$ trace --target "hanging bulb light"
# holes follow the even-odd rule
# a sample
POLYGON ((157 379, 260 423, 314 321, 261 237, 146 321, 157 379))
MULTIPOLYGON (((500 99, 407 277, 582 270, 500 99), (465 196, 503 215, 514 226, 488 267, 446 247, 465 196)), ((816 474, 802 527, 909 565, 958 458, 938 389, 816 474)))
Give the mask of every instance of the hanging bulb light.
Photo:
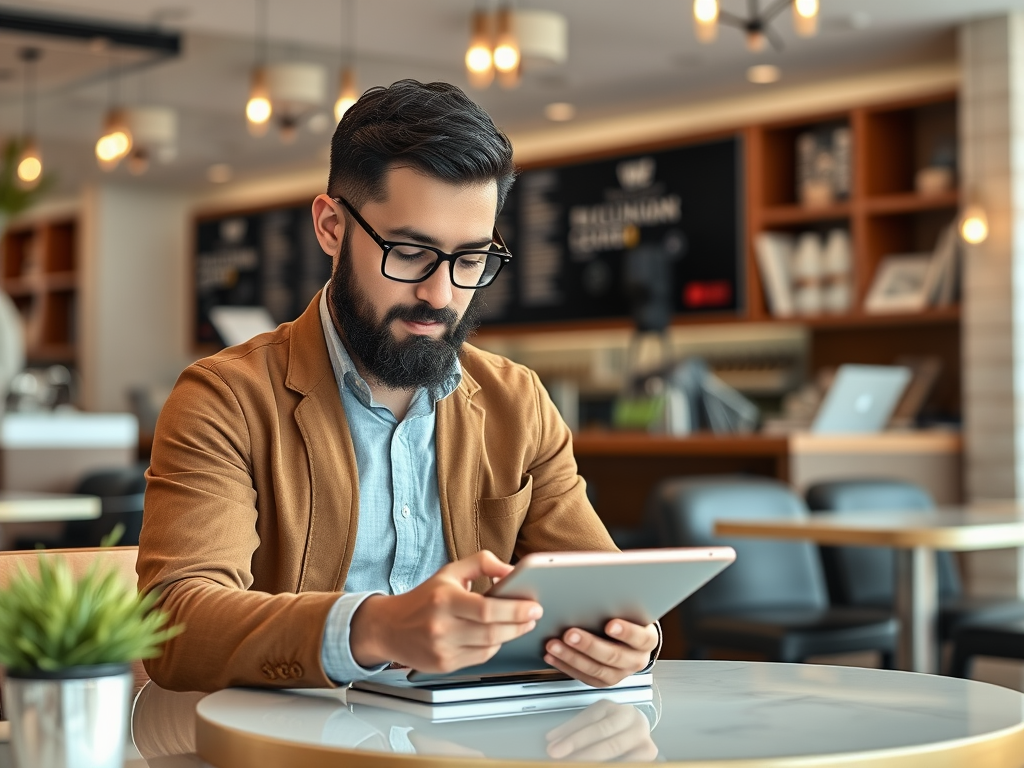
POLYGON ((514 13, 511 8, 504 6, 497 11, 495 44, 493 52, 494 67, 497 71, 499 82, 504 88, 514 88, 519 84, 521 63, 521 55, 520 48, 516 33, 514 13))
POLYGON ((132 139, 131 132, 127 125, 123 110, 116 108, 109 110, 104 125, 104 131, 95 146, 95 153, 100 166, 105 171, 110 171, 117 167, 120 161, 128 155, 132 148, 132 139))
POLYGON ((765 49, 767 42, 767 38, 762 27, 758 25, 752 25, 747 28, 745 35, 747 50, 755 54, 761 52, 765 49))
POLYGON ((261 136, 266 133, 273 110, 269 96, 267 85, 266 68, 259 66, 253 69, 249 98, 246 105, 246 115, 249 132, 255 136, 261 136))
POLYGON ((17 167, 17 177, 22 187, 31 188, 38 184, 42 175, 43 166, 41 154, 35 142, 30 137, 19 157, 17 167))
POLYGON ((336 121, 340 122, 346 111, 355 104, 359 96, 356 86, 355 71, 352 67, 347 67, 342 70, 339 81, 339 93, 334 106, 334 112, 336 121))
POLYGON ((471 87, 485 89, 491 84, 494 76, 494 61, 492 49, 491 30, 491 20, 489 14, 482 10, 476 10, 472 16, 470 43, 465 56, 465 63, 471 87))
POLYGON ((820 7, 819 0, 794 0, 793 13, 794 24, 797 34, 803 37, 809 37, 814 36, 817 32, 818 19, 820 7))
POLYGON ((34 138, 35 118, 35 63, 41 55, 40 48, 26 47, 19 52, 19 56, 25 63, 23 94, 23 148, 18 158, 16 170, 16 174, 20 187, 28 189, 33 188, 39 184, 43 170, 42 155, 34 138))
POLYGON ((968 243, 974 245, 982 243, 988 238, 989 230, 987 216, 983 207, 977 204, 972 204, 967 206, 961 218, 960 230, 962 238, 968 243))
POLYGON ((719 8, 718 0, 694 0, 693 11, 694 15, 696 36, 703 43, 709 43, 714 41, 717 37, 718 28, 719 8))

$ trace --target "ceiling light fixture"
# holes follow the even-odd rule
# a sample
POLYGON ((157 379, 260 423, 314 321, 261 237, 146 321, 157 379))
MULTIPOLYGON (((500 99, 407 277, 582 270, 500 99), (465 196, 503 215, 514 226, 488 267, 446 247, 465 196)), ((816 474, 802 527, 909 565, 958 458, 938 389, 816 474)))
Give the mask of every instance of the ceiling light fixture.
POLYGON ((747 71, 747 78, 749 82, 760 85, 776 83, 780 78, 781 72, 777 66, 769 64, 753 65, 747 71))
POLYGON ((354 4, 353 0, 346 0, 342 18, 342 37, 347 36, 348 43, 339 77, 339 91, 334 107, 335 122, 340 122, 346 111, 354 105, 359 95, 356 85, 356 76, 354 64, 355 48, 355 23, 354 4))
POLYGON ((108 172, 114 170, 123 158, 127 156, 132 148, 132 138, 131 131, 127 124, 125 113, 122 108, 113 107, 108 112, 105 119, 103 132, 95 146, 95 153, 101 169, 108 172))
POLYGON ((178 126, 177 113, 172 108, 156 106, 141 106, 122 109, 122 120, 132 139, 132 148, 127 156, 127 168, 132 175, 140 175, 146 172, 153 158, 162 163, 171 162, 177 156, 177 138, 178 126))
POLYGON ((35 66, 41 55, 40 49, 33 47, 25 47, 18 53, 25 65, 23 93, 23 147, 18 159, 16 174, 20 185, 24 188, 33 188, 39 184, 43 170, 42 157, 35 140, 35 66))
POLYGON ((473 12, 471 20, 471 34, 469 46, 465 55, 465 63, 471 87, 482 89, 491 85, 494 75, 491 26, 491 16, 485 11, 479 9, 473 12))
POLYGON ((266 0, 256 0, 255 16, 256 26, 256 61, 251 74, 249 96, 245 110, 249 133, 254 136, 262 136, 266 133, 273 110, 269 96, 267 81, 266 62, 266 0))
POLYGON ((567 21, 563 14, 542 10, 515 10, 505 4, 493 15, 481 9, 476 10, 471 18, 471 35, 465 58, 465 64, 470 85, 476 88, 488 88, 496 73, 500 86, 507 88, 516 88, 524 70, 562 64, 567 60, 568 42, 567 21))
POLYGON ((819 0, 775 0, 762 10, 760 0, 748 0, 749 15, 744 17, 722 10, 720 6, 720 0, 694 0, 693 9, 696 35, 701 42, 710 43, 717 37, 717 27, 720 23, 741 29, 745 33, 748 49, 754 52, 763 50, 768 41, 779 51, 784 47, 781 38, 770 26, 771 22, 789 7, 793 7, 794 24, 797 34, 806 37, 816 35, 820 6, 819 0))

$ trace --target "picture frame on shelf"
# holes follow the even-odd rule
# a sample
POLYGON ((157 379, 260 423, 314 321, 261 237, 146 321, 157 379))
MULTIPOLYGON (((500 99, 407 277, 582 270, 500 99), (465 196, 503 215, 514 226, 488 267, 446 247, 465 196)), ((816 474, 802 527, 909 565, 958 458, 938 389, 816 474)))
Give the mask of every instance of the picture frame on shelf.
POLYGON ((933 256, 929 251, 924 253, 894 254, 886 256, 878 266, 873 282, 865 300, 864 311, 870 314, 878 314, 922 311, 929 305, 931 284, 930 278, 933 256))

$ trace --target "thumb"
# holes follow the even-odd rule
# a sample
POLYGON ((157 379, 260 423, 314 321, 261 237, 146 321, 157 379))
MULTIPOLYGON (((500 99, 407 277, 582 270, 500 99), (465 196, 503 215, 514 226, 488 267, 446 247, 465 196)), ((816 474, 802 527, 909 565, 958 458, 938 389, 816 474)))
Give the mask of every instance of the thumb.
POLYGON ((471 556, 454 562, 446 566, 447 575, 461 583, 466 584, 480 577, 500 578, 505 576, 513 570, 513 566, 502 561, 489 551, 483 550, 471 556))

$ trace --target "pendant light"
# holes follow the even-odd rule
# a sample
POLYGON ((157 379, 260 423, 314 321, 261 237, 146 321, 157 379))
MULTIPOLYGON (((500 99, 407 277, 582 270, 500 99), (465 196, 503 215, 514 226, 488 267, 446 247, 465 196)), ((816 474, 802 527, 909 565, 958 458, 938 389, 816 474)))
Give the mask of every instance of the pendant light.
POLYGON ((696 33, 700 42, 707 43, 713 42, 717 38, 719 9, 718 0, 695 0, 693 9, 696 33))
POLYGON ((109 110, 105 119, 103 133, 95 145, 95 153, 101 169, 108 172, 114 170, 123 158, 129 155, 132 148, 132 135, 127 123, 123 108, 114 107, 109 110))
POLYGON ((470 42, 465 57, 465 63, 471 87, 482 89, 489 87, 494 77, 494 65, 492 49, 491 20, 490 14, 481 9, 476 9, 471 19, 471 33, 470 42))
POLYGON ((256 0, 256 61, 251 75, 249 96, 246 106, 246 114, 248 129, 251 135, 262 136, 266 134, 272 112, 272 107, 268 92, 266 66, 266 0, 256 0))
POLYGON ((520 75, 521 56, 519 42, 516 35, 515 18, 512 9, 507 5, 500 8, 497 13, 495 44, 493 52, 494 67, 497 72, 499 84, 506 88, 513 88, 519 85, 520 75))
POLYGON ((793 16, 795 29, 797 34, 803 37, 809 37, 814 36, 817 32, 818 21, 820 6, 819 0, 794 0, 794 9, 793 16))
POLYGON ((987 216, 983 207, 977 204, 971 204, 966 207, 961 218, 960 227, 961 236, 968 243, 974 245, 980 244, 988 238, 989 230, 987 216))
POLYGON ((343 13, 342 37, 347 37, 348 43, 345 58, 346 60, 341 69, 339 77, 339 91, 334 107, 335 122, 340 122, 346 111, 355 103, 359 96, 356 85, 356 75, 353 63, 355 48, 355 25, 354 0, 346 0, 343 13))
POLYGON ((39 48, 27 47, 20 51, 20 57, 25 63, 23 98, 23 120, 24 124, 23 147, 18 159, 16 173, 20 186, 27 189, 33 188, 39 184, 43 170, 42 157, 34 138, 35 120, 35 65, 42 53, 39 48))

